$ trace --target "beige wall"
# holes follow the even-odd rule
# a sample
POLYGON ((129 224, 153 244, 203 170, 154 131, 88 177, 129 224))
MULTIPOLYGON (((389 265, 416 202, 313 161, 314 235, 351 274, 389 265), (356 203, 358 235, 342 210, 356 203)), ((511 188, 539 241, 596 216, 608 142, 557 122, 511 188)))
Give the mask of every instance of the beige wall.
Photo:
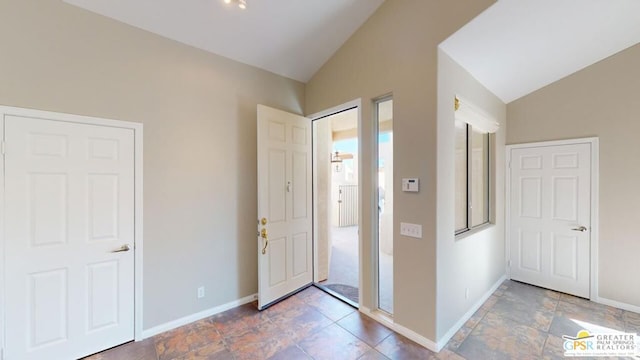
POLYGON ((598 136, 600 140, 600 197, 599 218, 600 222, 599 245, 599 297, 640 307, 640 281, 637 276, 640 272, 640 236, 637 231, 640 217, 640 143, 640 44, 628 49, 557 82, 509 104, 507 108, 508 122, 507 143, 512 144, 528 142, 598 136))
POLYGON ((1 0, 0 8, 0 104, 140 122, 144 123, 144 325, 145 329, 252 294, 257 292, 256 223, 256 104, 260 103, 297 113, 303 113, 304 84, 200 51, 56 1, 28 0, 1 0), (206 297, 200 301, 196 297, 197 286, 206 286, 206 297))
POLYGON ((465 314, 471 308, 480 301, 505 273, 505 213, 505 138, 507 130, 506 113, 506 105, 492 93, 485 88, 465 70, 440 49, 438 60, 438 156, 437 179, 438 194, 437 199, 437 329, 438 339, 442 339, 465 314), (491 203, 491 225, 455 237, 455 128, 454 97, 459 96, 479 107, 500 123, 500 130, 491 136, 490 150, 491 156, 490 161, 492 181, 490 185, 491 203), (466 288, 470 292, 466 298, 466 288))
MULTIPOLYGON (((394 240, 394 321, 431 340, 436 339, 436 215, 437 127, 436 115, 437 79, 437 45, 483 10, 492 4, 492 0, 475 1, 469 0, 446 1, 404 0, 387 0, 372 16, 336 53, 306 85, 306 113, 314 113, 362 97, 362 134, 370 134, 362 139, 363 187, 362 207, 360 212, 364 225, 360 230, 365 254, 371 254, 372 234, 371 224, 373 195, 372 182, 372 112, 371 99, 392 92, 394 101, 394 224, 395 234, 399 233, 399 221, 423 224, 423 239, 416 239, 399 236, 394 240), (421 189, 419 193, 403 193, 398 186, 402 177, 419 177, 421 189)), ((372 264, 369 257, 363 258, 364 277, 362 305, 372 308, 374 296, 370 284, 372 264)))

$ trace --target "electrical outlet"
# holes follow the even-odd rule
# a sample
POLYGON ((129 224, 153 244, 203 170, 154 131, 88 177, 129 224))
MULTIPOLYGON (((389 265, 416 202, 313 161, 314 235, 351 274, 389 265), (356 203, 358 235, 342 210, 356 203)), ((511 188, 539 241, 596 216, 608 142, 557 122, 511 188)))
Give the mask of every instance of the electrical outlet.
POLYGON ((206 297, 205 296, 205 288, 206 287, 202 286, 197 289, 197 297, 198 299, 206 297))
POLYGON ((422 226, 417 224, 405 223, 401 223, 400 226, 400 231, 401 235, 417 238, 422 238, 422 226))

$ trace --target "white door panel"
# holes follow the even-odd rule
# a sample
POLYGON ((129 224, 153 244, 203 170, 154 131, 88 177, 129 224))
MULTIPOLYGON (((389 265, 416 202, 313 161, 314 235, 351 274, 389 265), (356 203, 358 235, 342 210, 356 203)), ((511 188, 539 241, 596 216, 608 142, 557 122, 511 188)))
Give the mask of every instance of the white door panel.
POLYGON ((576 231, 581 226, 591 229, 591 145, 581 144, 515 148, 511 150, 511 162, 510 227, 509 231, 511 268, 510 273, 512 279, 584 297, 589 297, 590 283, 590 231, 576 231))
POLYGON ((267 173, 268 179, 265 179, 271 184, 281 184, 281 186, 269 186, 267 190, 268 192, 267 219, 269 219, 270 224, 273 225, 286 222, 286 189, 285 185, 286 179, 286 150, 278 149, 268 149, 268 168, 267 173))
POLYGON ((296 115, 259 105, 258 114, 258 216, 265 219, 267 223, 258 225, 259 293, 258 305, 260 309, 312 282, 312 264, 311 157, 311 123, 309 119, 296 115))
POLYGON ((71 359, 85 356, 134 339, 134 252, 111 252, 126 244, 134 246, 134 130, 7 115, 4 120, 6 149, 5 160, 5 269, 7 274, 5 299, 6 317, 6 359, 71 359))
POLYGON ((541 232, 520 230, 518 233, 518 250, 519 267, 526 270, 540 273, 542 266, 541 232))
POLYGON ((67 295, 69 291, 68 286, 68 268, 33 272, 27 276, 27 305, 29 309, 27 319, 28 332, 27 345, 29 350, 66 341, 68 338, 68 299, 67 295))
POLYGON ((293 261, 292 270, 292 275, 294 278, 302 276, 303 277, 307 275, 311 271, 311 267, 308 261, 307 255, 310 251, 309 247, 310 243, 308 236, 308 233, 304 232, 293 235, 292 242, 293 261))
POLYGON ((309 194, 309 188, 307 185, 311 183, 307 176, 307 170, 312 165, 308 162, 309 158, 308 153, 296 151, 292 153, 292 206, 293 208, 292 219, 307 219, 309 215, 308 212, 311 207, 308 201, 310 197, 309 194))

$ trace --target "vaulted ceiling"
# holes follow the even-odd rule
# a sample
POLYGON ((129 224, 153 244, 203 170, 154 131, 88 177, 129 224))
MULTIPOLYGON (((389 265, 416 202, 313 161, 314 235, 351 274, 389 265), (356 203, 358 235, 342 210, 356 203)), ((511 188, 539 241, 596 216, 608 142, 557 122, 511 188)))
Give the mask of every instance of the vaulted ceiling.
POLYGON ((640 42, 640 1, 636 0, 500 0, 441 44, 441 48, 485 86, 505 102, 508 103, 640 42))
MULTIPOLYGON (((248 8, 244 11, 221 0, 64 0, 65 2, 186 44, 294 79, 306 82, 369 17, 385 0, 247 0, 248 8)), ((640 42, 640 0, 500 0, 442 43, 440 47, 490 90, 507 103, 514 100, 640 42)))
POLYGON ((64 0, 65 2, 186 44, 305 83, 365 21, 385 0, 247 0, 248 7, 245 11, 232 4, 227 4, 222 0, 64 0))

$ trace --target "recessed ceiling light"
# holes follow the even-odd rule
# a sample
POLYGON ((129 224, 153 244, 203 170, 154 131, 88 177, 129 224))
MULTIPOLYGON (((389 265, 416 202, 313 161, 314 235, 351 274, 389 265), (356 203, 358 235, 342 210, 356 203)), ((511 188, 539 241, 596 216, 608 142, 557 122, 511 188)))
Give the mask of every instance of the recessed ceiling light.
POLYGON ((245 0, 224 0, 225 4, 229 4, 233 3, 237 4, 238 7, 243 10, 247 8, 247 1, 245 0))

